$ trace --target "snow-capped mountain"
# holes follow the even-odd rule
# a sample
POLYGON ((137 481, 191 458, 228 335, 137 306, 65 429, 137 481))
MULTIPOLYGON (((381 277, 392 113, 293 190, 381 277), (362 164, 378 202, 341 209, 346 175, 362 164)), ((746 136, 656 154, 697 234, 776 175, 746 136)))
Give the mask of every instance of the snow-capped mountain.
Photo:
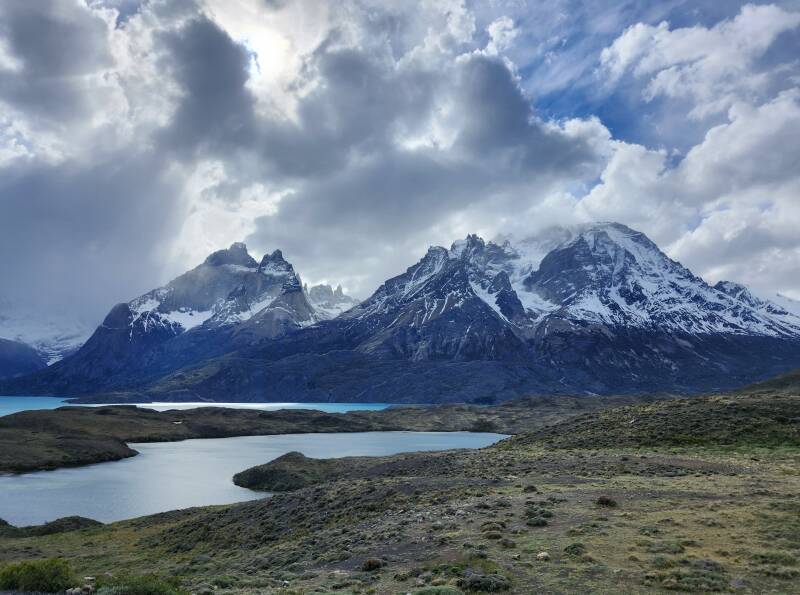
POLYGON ((516 242, 507 238, 500 244, 485 241, 473 235, 454 243, 450 249, 432 247, 420 262, 404 274, 389 281, 359 307, 344 315, 353 320, 393 314, 399 310, 414 310, 411 320, 393 319, 382 331, 407 324, 411 328, 425 326, 444 316, 450 320, 461 315, 447 312, 476 308, 475 300, 480 300, 494 315, 497 323, 510 329, 522 340, 547 331, 547 326, 555 321, 701 336, 720 334, 775 337, 800 337, 800 317, 772 302, 756 298, 743 287, 738 291, 727 290, 732 284, 711 287, 680 264, 670 259, 645 235, 614 222, 577 227, 560 233, 561 241, 544 254, 533 246, 533 238, 516 242))
POLYGON ((309 288, 304 286, 307 295, 310 302, 316 311, 320 316, 328 319, 332 319, 351 308, 359 303, 358 300, 345 294, 340 284, 334 290, 330 285, 324 284, 318 284, 309 288))
POLYGON ((175 336, 198 327, 217 328, 243 323, 255 318, 262 320, 269 312, 299 326, 317 321, 314 310, 303 298, 298 276, 279 250, 264 256, 260 263, 251 257, 243 243, 234 243, 229 249, 217 251, 209 256, 204 263, 167 284, 131 301, 128 305, 132 318, 131 333, 142 332, 147 333, 158 327, 175 336), (299 302, 287 309, 286 296, 294 293, 301 293, 299 302))
MULTIPOLYGON (((630 327, 684 333, 691 335, 732 334, 780 337, 797 336, 800 331, 800 319, 783 316, 765 307, 766 302, 758 306, 726 292, 711 287, 680 264, 670 259, 645 235, 618 224, 609 223, 577 227, 574 237, 566 241, 545 256, 534 271, 524 278, 519 293, 523 296, 528 292, 544 303, 537 313, 535 306, 530 310, 534 315, 608 325, 612 327, 630 327)), ((520 258, 524 270, 531 265, 520 258)))
POLYGON ((40 374, 35 382, 44 385, 54 384, 61 390, 82 392, 92 387, 138 384, 195 362, 231 351, 244 345, 254 345, 330 317, 327 312, 318 313, 309 302, 297 274, 278 249, 258 262, 248 253, 245 244, 235 242, 230 248, 213 253, 200 265, 166 284, 126 303, 116 304, 87 341, 75 354, 40 374))
POLYGON ((37 376, 49 379, 38 386, 84 392, 135 387, 157 398, 180 398, 262 400, 423 402, 497 400, 534 393, 694 392, 727 388, 768 377, 800 365, 800 317, 795 311, 730 282, 711 286, 665 254, 643 234, 614 222, 552 230, 529 239, 503 238, 487 242, 473 234, 446 247, 435 246, 405 272, 384 282, 368 299, 354 305, 329 287, 304 289, 292 268, 277 251, 256 264, 241 244, 212 255, 203 265, 137 300, 117 306, 81 352, 37 376))
POLYGON ((93 325, 64 313, 45 312, 5 300, 0 300, 0 338, 23 343, 34 349, 47 364, 51 364, 76 351, 87 340, 94 330, 93 325))

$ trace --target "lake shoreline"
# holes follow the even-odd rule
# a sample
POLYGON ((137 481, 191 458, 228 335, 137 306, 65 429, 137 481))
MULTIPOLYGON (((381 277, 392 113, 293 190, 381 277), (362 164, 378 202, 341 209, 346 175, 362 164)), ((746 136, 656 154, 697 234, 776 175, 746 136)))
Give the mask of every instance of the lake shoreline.
POLYGON ((426 407, 399 407, 373 411, 350 411, 346 413, 329 413, 306 409, 267 411, 210 407, 186 410, 155 411, 130 405, 87 407, 68 406, 53 410, 26 411, 0 417, 0 472, 17 473, 77 466, 136 456, 127 443, 171 442, 195 438, 221 438, 242 436, 337 432, 344 433, 378 431, 491 432, 510 435, 537 428, 573 415, 641 401, 638 397, 532 397, 495 406, 445 405, 426 407))
POLYGON ((291 452, 304 452, 310 457, 342 457, 343 461, 374 456, 380 458, 400 453, 419 453, 445 450, 482 448, 503 439, 506 435, 457 432, 377 432, 294 434, 187 440, 176 442, 130 443, 141 455, 124 461, 0 477, 0 491, 4 496, 0 505, 0 518, 16 527, 30 527, 64 518, 77 517, 110 523, 187 508, 233 504, 262 498, 271 494, 239 485, 231 479, 247 468, 282 457, 291 452))

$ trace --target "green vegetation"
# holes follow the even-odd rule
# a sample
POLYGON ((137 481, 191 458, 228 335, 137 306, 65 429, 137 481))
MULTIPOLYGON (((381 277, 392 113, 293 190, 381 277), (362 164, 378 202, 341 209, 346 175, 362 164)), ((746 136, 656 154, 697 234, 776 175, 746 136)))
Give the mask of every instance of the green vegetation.
POLYGON ((507 446, 513 448, 523 444, 536 444, 552 448, 662 447, 752 446, 761 447, 800 446, 800 399, 793 395, 760 393, 756 395, 726 395, 669 400, 643 405, 635 405, 579 415, 519 436, 507 446))
POLYGON ((78 579, 72 570, 68 562, 62 559, 47 559, 41 560, 25 561, 6 565, 0 568, 0 590, 37 592, 50 593, 61 592, 78 584, 78 579))
POLYGON ((76 516, 61 518, 43 525, 27 527, 15 527, 0 518, 0 537, 27 537, 47 535, 83 529, 87 529, 102 526, 102 523, 94 520, 76 516))

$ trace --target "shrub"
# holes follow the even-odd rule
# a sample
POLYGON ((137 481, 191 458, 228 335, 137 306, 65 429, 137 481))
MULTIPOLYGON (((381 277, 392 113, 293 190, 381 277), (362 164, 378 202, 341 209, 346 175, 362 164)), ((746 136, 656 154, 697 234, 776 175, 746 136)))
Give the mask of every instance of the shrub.
POLYGON ((770 551, 766 551, 753 554, 754 561, 761 564, 771 564, 792 566, 797 564, 797 559, 789 553, 770 551))
POLYGON ((14 590, 53 593, 63 591, 77 585, 79 581, 67 562, 62 559, 50 559, 44 560, 28 561, 10 564, 0 568, 0 590, 14 590))
POLYGON ((496 592, 509 590, 511 586, 507 578, 498 574, 492 574, 482 575, 476 574, 459 580, 459 585, 469 590, 483 592, 496 592))
POLYGON ((383 567, 384 564, 382 560, 375 558, 370 558, 365 560, 362 564, 362 570, 368 572, 376 571, 383 567))
POLYGON ((599 506, 613 508, 618 506, 618 503, 613 499, 607 496, 601 496, 594 502, 599 506))
POLYGON ((576 542, 569 545, 564 548, 565 553, 572 556, 581 556, 586 554, 587 550, 586 546, 580 542, 576 542))
POLYGON ((470 432, 495 432, 497 429, 497 425, 491 420, 483 419, 479 419, 474 422, 470 428, 470 432))
POLYGON ((674 542, 655 542, 648 544, 646 550, 651 553, 679 554, 684 552, 685 548, 681 544, 674 542))

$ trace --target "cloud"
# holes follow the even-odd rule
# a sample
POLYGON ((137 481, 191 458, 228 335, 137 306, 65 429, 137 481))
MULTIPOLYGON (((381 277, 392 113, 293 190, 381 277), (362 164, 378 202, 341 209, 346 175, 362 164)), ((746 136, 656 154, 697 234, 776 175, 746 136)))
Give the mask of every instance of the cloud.
POLYGON ((797 274, 800 269, 800 238, 793 223, 800 215, 800 170, 795 166, 800 160, 800 91, 782 92, 771 101, 759 106, 738 104, 729 111, 727 122, 710 128, 702 142, 691 149, 677 165, 671 165, 667 152, 616 142, 614 153, 598 184, 577 205, 578 216, 584 219, 619 219, 647 232, 676 258, 710 281, 726 279, 751 283, 767 293, 776 290, 798 295, 797 274))
POLYGON ((665 20, 656 26, 638 23, 630 27, 601 53, 601 65, 609 78, 608 83, 614 84, 630 71, 634 77, 648 79, 643 94, 648 102, 660 96, 692 100, 693 107, 688 111, 692 119, 700 119, 725 111, 741 100, 757 101, 769 87, 772 79, 777 73, 773 70, 759 68, 757 62, 780 35, 800 26, 800 12, 788 12, 775 5, 748 5, 743 6, 735 18, 723 21, 710 28, 700 26, 672 29, 665 20))
POLYGON ((319 76, 316 89, 299 102, 297 129, 284 136, 301 145, 307 131, 313 131, 314 148, 303 152, 284 145, 274 170, 293 177, 293 192, 281 201, 276 213, 262 218, 248 241, 260 246, 279 245, 313 280, 334 278, 364 296, 389 276, 405 268, 433 241, 449 243, 454 237, 454 227, 496 233, 496 225, 486 223, 499 208, 520 212, 558 182, 593 179, 601 169, 604 157, 600 148, 608 133, 602 125, 556 124, 539 121, 507 65, 493 56, 475 53, 409 59, 408 53, 389 65, 390 56, 365 49, 349 47, 317 50, 308 66, 319 76), (298 177, 297 162, 303 162, 305 177, 298 177), (372 259, 370 268, 364 267, 364 259, 372 259))
POLYGON ((235 151, 237 147, 250 143, 255 124, 254 99, 247 88, 249 57, 244 47, 235 43, 221 28, 204 16, 191 20, 179 29, 165 33, 162 40, 166 56, 163 61, 180 90, 180 100, 162 139, 168 147, 189 150, 203 147, 213 151, 235 151))
POLYGON ((743 6, 739 3, 682 2, 559 0, 546 6, 509 0, 500 2, 367 0, 272 2, 261 0, 47 0, 0 4, 0 272, 4 291, 43 308, 56 303, 100 320, 110 305, 156 286, 201 261, 209 251, 245 237, 255 253, 281 248, 307 281, 340 283, 362 297, 423 254, 430 243, 446 244, 467 233, 529 235, 550 224, 613 218, 645 230, 702 275, 727 277, 800 294, 796 272, 798 242, 789 222, 797 217, 798 109, 796 51, 797 11, 790 4, 743 6), (603 88, 597 74, 605 73, 615 84, 603 88))
POLYGON ((160 275, 164 267, 161 257, 169 244, 169 239, 184 214, 178 203, 163 200, 180 192, 180 180, 173 178, 161 169, 158 154, 111 154, 88 167, 36 163, 0 169, 0 255, 0 276, 3 280, 3 297, 38 310, 45 320, 53 309, 70 311, 72 316, 97 320, 116 300, 145 291, 152 279, 160 275))
POLYGON ((4 41, 4 52, 17 67, 0 69, 0 96, 5 104, 24 111, 28 117, 50 121, 76 118, 87 115, 91 105, 91 88, 96 82, 96 75, 112 63, 106 35, 107 25, 102 16, 75 2, 45 1, 32 3, 4 3, 0 10, 0 34, 4 41))

